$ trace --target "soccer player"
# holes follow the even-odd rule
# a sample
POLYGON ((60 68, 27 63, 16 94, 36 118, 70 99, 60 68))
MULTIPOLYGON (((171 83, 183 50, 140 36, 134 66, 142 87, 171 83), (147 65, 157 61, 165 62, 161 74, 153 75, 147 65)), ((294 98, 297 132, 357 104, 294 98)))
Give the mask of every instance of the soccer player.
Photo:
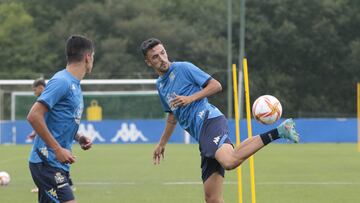
POLYGON ((221 84, 216 80, 190 62, 170 62, 166 51, 161 41, 155 38, 151 38, 144 41, 141 45, 141 50, 145 59, 145 63, 155 71, 159 76, 156 83, 161 102, 165 111, 168 115, 165 128, 159 142, 155 148, 153 155, 154 164, 160 164, 160 160, 164 158, 165 147, 177 123, 199 142, 199 147, 201 155, 201 159, 202 177, 206 203, 223 203, 222 188, 224 176, 224 170, 230 170, 234 169, 242 163, 249 157, 266 145, 279 138, 284 138, 296 143, 299 142, 299 136, 295 129, 295 122, 291 119, 287 119, 276 128, 260 135, 255 136, 242 142, 240 146, 234 148, 229 138, 229 132, 226 119, 219 109, 208 102, 207 97, 213 95, 222 90, 221 84))
MULTIPOLYGON (((38 97, 39 97, 44 90, 46 85, 46 83, 44 79, 40 78, 33 81, 32 88, 35 96, 38 97)), ((27 137, 26 142, 28 143, 32 142, 35 138, 36 136, 36 132, 33 130, 27 137)), ((69 184, 71 187, 74 192, 76 189, 73 184, 73 182, 69 175, 69 184)), ((37 187, 36 187, 32 189, 31 188, 31 192, 36 193, 39 191, 37 187)), ((78 135, 76 136, 80 136, 82 135, 78 135)))
POLYGON ((44 90, 30 110, 27 119, 32 126, 38 136, 36 136, 29 160, 29 166, 33 180, 39 189, 38 200, 40 203, 51 202, 63 202, 72 203, 76 202, 71 188, 69 184, 69 175, 70 165, 76 161, 76 157, 72 154, 71 149, 73 140, 77 140, 83 150, 91 149, 92 144, 91 140, 84 136, 80 136, 77 133, 83 110, 83 98, 80 83, 81 79, 88 73, 92 72, 94 57, 94 46, 91 40, 79 35, 74 35, 69 37, 66 43, 66 50, 67 63, 66 68, 56 73, 48 82, 44 90))
MULTIPOLYGON (((45 88, 46 84, 45 80, 41 78, 34 80, 33 85, 32 83, 32 88, 35 96, 38 97, 39 97, 45 88)), ((27 136, 26 142, 28 143, 32 142, 35 139, 36 133, 34 130, 27 136)), ((33 189, 32 192, 36 192, 38 191, 33 189)))

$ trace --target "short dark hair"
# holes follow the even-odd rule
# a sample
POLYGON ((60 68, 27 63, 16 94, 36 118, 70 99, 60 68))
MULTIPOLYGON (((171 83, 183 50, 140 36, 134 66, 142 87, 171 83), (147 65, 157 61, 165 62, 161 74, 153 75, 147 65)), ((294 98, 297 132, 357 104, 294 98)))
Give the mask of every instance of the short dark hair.
POLYGON ((93 52, 94 50, 94 46, 93 42, 89 39, 83 36, 79 35, 72 35, 67 39, 66 46, 66 53, 67 61, 68 63, 75 62, 79 62, 83 59, 85 52, 93 52))
POLYGON ((36 88, 36 87, 40 86, 44 86, 45 88, 46 84, 46 83, 44 79, 42 78, 41 78, 34 80, 34 81, 32 85, 32 87, 36 88))
POLYGON ((162 42, 158 39, 154 38, 150 38, 142 42, 141 46, 141 50, 144 57, 146 57, 147 52, 151 49, 157 45, 162 44, 162 42))

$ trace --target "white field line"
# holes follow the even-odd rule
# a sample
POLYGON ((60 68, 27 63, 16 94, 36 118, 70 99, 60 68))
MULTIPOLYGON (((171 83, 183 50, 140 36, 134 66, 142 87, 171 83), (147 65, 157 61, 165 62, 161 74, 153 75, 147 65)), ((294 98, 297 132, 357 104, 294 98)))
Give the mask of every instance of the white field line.
MULTIPOLYGON (((321 181, 317 182, 313 181, 306 181, 302 182, 298 181, 278 181, 274 182, 257 182, 256 185, 329 185, 327 186, 336 185, 360 185, 360 182, 353 182, 333 181, 321 181)), ((96 181, 90 182, 78 182, 78 181, 74 184, 79 185, 129 185, 133 185, 142 184, 144 183, 128 182, 105 182, 107 181, 101 182, 96 181)), ((162 185, 172 186, 181 185, 200 185, 204 184, 200 181, 177 181, 173 182, 163 182, 162 185)), ((235 185, 238 183, 235 181, 227 181, 223 183, 226 185, 235 185)))
MULTIPOLYGON (((302 182, 298 181, 279 181, 275 182, 257 182, 256 185, 360 185, 360 182, 344 182, 338 181, 340 182, 334 181, 314 182, 310 181, 306 181, 302 182)), ((192 182, 191 181, 187 182, 166 182, 162 184, 167 185, 201 185, 204 184, 200 181, 196 182, 197 181, 192 182)), ((235 185, 238 183, 235 181, 227 181, 223 183, 226 185, 235 185)))
POLYGON ((4 164, 9 163, 22 159, 24 159, 24 157, 22 156, 18 156, 20 157, 13 157, 6 159, 4 159, 0 160, 0 164, 4 164))
POLYGON ((75 185, 134 185, 137 183, 133 182, 76 182, 75 185))
MULTIPOLYGON (((278 181, 280 182, 257 182, 256 185, 360 185, 360 182, 338 182, 334 181, 318 182, 305 182, 287 181, 282 181, 284 182, 278 181)), ((203 183, 199 181, 200 182, 195 182, 188 181, 190 182, 166 182, 162 184, 167 185, 202 185, 203 183)), ((238 183, 235 181, 227 181, 223 183, 226 185, 235 185, 238 183)))
POLYGON ((257 184, 262 185, 360 185, 360 182, 346 182, 338 181, 340 182, 334 181, 316 182, 294 182, 288 181, 290 182, 261 182, 257 184))

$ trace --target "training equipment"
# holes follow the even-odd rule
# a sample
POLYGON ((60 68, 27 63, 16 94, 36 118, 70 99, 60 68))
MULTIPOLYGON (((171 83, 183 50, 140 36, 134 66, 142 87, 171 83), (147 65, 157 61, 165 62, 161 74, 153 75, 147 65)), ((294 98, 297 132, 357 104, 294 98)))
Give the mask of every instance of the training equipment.
POLYGON ((1 171, 0 174, 0 186, 7 186, 10 182, 11 178, 10 180, 10 175, 6 172, 5 171, 1 171))
POLYGON ((296 131, 295 126, 295 121, 294 123, 293 119, 287 119, 277 127, 278 133, 279 133, 279 137, 284 138, 295 143, 299 143, 300 137, 299 139, 299 135, 296 131))
POLYGON ((281 117, 282 113, 282 108, 281 104, 277 98, 273 96, 269 95, 263 95, 256 99, 252 107, 252 112, 255 119, 259 122, 263 124, 271 124, 277 121, 281 117))

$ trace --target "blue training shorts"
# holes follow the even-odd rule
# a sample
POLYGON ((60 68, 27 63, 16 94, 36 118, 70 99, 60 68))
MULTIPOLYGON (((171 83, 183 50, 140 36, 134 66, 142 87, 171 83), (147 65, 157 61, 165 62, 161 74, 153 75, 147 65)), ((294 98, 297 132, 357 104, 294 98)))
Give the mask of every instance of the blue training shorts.
POLYGON ((51 166, 46 163, 43 162, 39 163, 29 163, 29 166, 33 180, 36 185, 39 189, 38 198, 39 203, 53 203, 53 202, 57 203, 69 201, 74 200, 74 195, 69 183, 69 172, 65 171, 62 169, 51 166))
MULTIPOLYGON (((224 116, 214 117, 216 118, 205 119, 201 130, 199 142, 199 148, 201 156, 202 179, 204 183, 214 172, 218 172, 222 176, 224 177, 225 171, 223 167, 220 164, 215 158, 215 154, 218 148, 219 148, 225 143, 232 144, 229 137, 229 131, 228 127, 227 120, 224 116)), ((207 116, 204 117, 207 118, 207 116)))

